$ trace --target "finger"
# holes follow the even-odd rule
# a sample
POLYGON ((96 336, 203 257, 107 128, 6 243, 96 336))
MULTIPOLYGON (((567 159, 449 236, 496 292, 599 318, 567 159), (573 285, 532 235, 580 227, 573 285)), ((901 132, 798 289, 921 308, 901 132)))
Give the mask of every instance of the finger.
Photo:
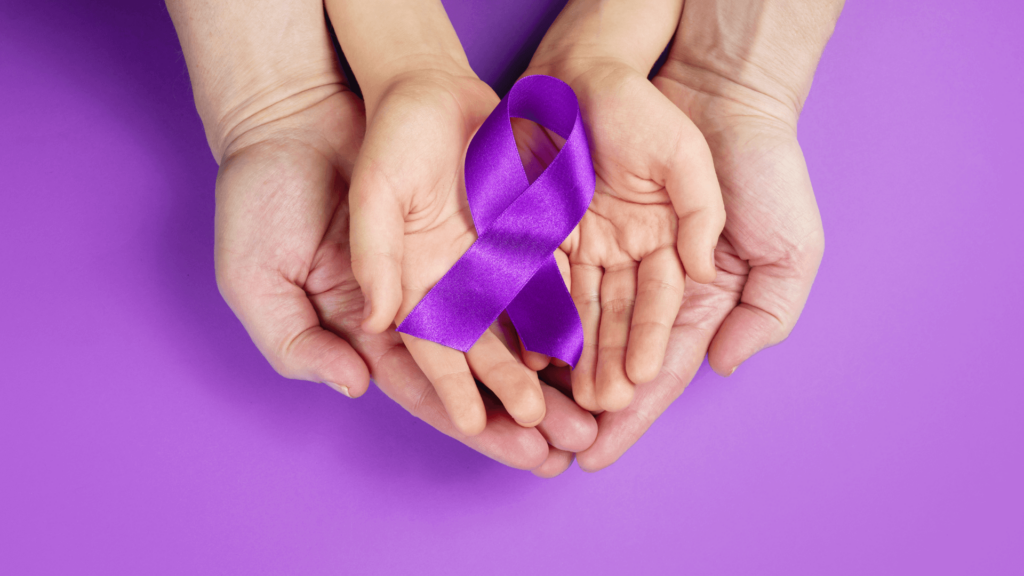
POLYGON ((644 434, 651 425, 683 391, 700 367, 710 338, 710 331, 692 327, 678 327, 673 330, 665 360, 664 368, 654 380, 636 387, 636 397, 627 409, 616 412, 605 412, 597 417, 599 431, 595 442, 587 449, 577 453, 577 461, 582 469, 588 472, 594 472, 612 464, 644 434))
POLYGON ((636 303, 631 323, 626 360, 626 371, 629 378, 635 385, 648 382, 656 377, 661 368, 672 327, 683 300, 684 276, 682 267, 674 247, 666 247, 651 253, 642 260, 638 270, 636 303))
POLYGON ((234 276, 221 270, 218 278, 222 293, 243 324, 256 345, 278 373, 288 378, 321 382, 350 397, 360 397, 367 389, 369 382, 369 372, 363 360, 350 344, 335 334, 322 328, 316 312, 303 289, 286 279, 264 280, 234 276), (269 286, 261 290, 260 285, 269 286))
POLYGON ((465 355, 469 367, 473 374, 498 397, 505 409, 520 425, 528 427, 536 426, 543 420, 545 413, 544 395, 536 374, 518 361, 495 334, 487 330, 465 355))
MULTIPOLYGON (((527 350, 524 342, 519 335, 507 314, 503 312, 496 322, 500 330, 494 332, 501 340, 504 346, 510 349, 515 345, 516 347, 513 353, 518 356, 526 367, 535 372, 542 370, 550 364, 550 357, 544 354, 527 350)), ((494 325, 492 325, 492 332, 494 325)))
POLYGON ((571 295, 579 313, 583 329, 584 341, 582 352, 579 360, 572 371, 572 387, 574 400, 583 408, 590 411, 595 411, 600 409, 596 396, 597 350, 601 313, 600 294, 603 272, 600 267, 581 264, 576 264, 571 267, 571 295))
POLYGON ((535 428, 523 428, 502 410, 488 411, 485 429, 480 433, 472 437, 462 434, 452 422, 439 395, 406 348, 397 345, 378 359, 373 368, 374 381, 383 392, 412 414, 443 433, 452 437, 491 458, 511 467, 524 470, 533 470, 544 463, 548 455, 548 444, 535 428))
POLYGON ((394 195, 388 192, 386 182, 369 167, 367 162, 357 162, 350 189, 350 228, 352 270, 362 290, 365 302, 362 330, 374 334, 381 333, 389 327, 395 319, 402 301, 401 270, 403 253, 404 231, 403 209, 394 195))
POLYGON ((593 415, 581 408, 571 399, 551 386, 542 385, 545 405, 547 406, 547 415, 537 428, 548 443, 557 448, 571 452, 577 452, 585 449, 592 445, 598 433, 597 423, 593 415))
POLYGON ((442 402, 452 422, 459 431, 466 436, 473 436, 481 433, 486 426, 487 416, 480 394, 463 353, 430 341, 417 338, 403 333, 401 337, 410 353, 434 388, 442 402))
POLYGON ((572 397, 572 371, 567 367, 559 367, 550 365, 538 373, 538 377, 544 385, 550 386, 561 392, 568 397, 572 397))
POLYGON ((625 409, 633 399, 634 386, 627 377, 625 367, 626 349, 636 293, 637 281, 637 266, 631 263, 615 269, 606 270, 601 285, 601 312, 595 392, 598 404, 604 410, 615 411, 625 409))
POLYGON ((543 369, 549 365, 551 361, 550 357, 542 353, 531 351, 526 349, 525 344, 520 337, 519 342, 519 348, 524 363, 530 370, 539 371, 543 369))
POLYGON ((821 260, 823 242, 813 242, 813 247, 790 263, 756 266, 751 269, 743 291, 740 304, 729 313, 712 341, 708 353, 709 363, 714 370, 724 376, 731 375, 741 363, 765 347, 777 344, 788 337, 800 316, 809 294, 821 260))
POLYGON ((554 259, 564 282, 565 282, 567 289, 571 291, 572 282, 571 271, 571 265, 569 261, 568 256, 565 252, 559 249, 554 252, 554 259))
POLYGON ((688 277, 700 283, 709 283, 715 279, 714 249, 723 230, 726 216, 720 188, 710 150, 704 138, 696 127, 686 120, 666 178, 666 189, 679 220, 678 227, 677 250, 688 277))
MULTIPOLYGON (((568 256, 565 252, 560 249, 555 251, 554 256, 560 272, 565 283, 571 294, 571 288, 572 284, 571 279, 571 267, 568 256)), ((559 367, 565 367, 569 365, 566 362, 557 358, 549 358, 549 362, 559 367)))
POLYGON ((541 478, 553 478, 565 472, 572 464, 574 457, 574 453, 550 447, 547 459, 538 467, 532 470, 532 473, 541 478))

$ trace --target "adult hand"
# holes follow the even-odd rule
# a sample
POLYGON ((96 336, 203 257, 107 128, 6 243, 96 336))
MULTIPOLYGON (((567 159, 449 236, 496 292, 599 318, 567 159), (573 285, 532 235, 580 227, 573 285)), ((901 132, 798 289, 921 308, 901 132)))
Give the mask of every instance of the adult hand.
POLYGON ((673 326, 666 363, 655 381, 638 387, 635 400, 626 411, 600 414, 598 441, 577 457, 582 468, 595 471, 612 463, 634 443, 683 390, 700 366, 706 349, 711 367, 727 376, 752 354, 787 337, 803 309, 821 259, 824 245, 822 226, 804 159, 796 134, 796 124, 818 60, 841 9, 842 2, 813 3, 800 0, 692 0, 687 2, 670 57, 653 82, 694 121, 706 137, 715 161, 728 217, 716 253, 718 276, 714 283, 689 289, 673 326))
POLYGON ((394 331, 371 335, 361 330, 363 298, 352 272, 348 247, 349 223, 346 187, 362 131, 362 104, 350 92, 343 91, 276 124, 264 127, 261 137, 237 149, 230 146, 218 178, 217 257, 218 282, 225 297, 273 365, 286 377, 320 380, 333 369, 338 376, 328 384, 350 396, 358 396, 366 389, 364 359, 378 386, 396 402, 437 429, 506 464, 545 475, 561 473, 572 461, 572 452, 590 445, 597 430, 592 416, 576 406, 568 397, 545 385, 541 385, 549 416, 535 428, 521 428, 498 403, 487 397, 485 427, 477 436, 467 437, 455 427, 438 395, 394 331))
POLYGON ((369 336, 356 328, 362 319, 363 300, 349 266, 347 185, 364 130, 362 103, 346 89, 329 40, 320 3, 310 2, 304 5, 269 3, 256 11, 248 4, 184 0, 169 3, 189 65, 197 102, 213 151, 219 162, 216 256, 218 283, 226 299, 273 366, 286 376, 325 382, 353 397, 364 392, 370 371, 379 387, 413 414, 496 460, 546 476, 560 473, 572 462, 572 453, 589 445, 597 432, 594 420, 564 395, 543 386, 549 416, 535 429, 520 428, 494 401, 488 405, 485 431, 471 439, 459 434, 446 415, 443 405, 394 332, 369 336), (266 54, 234 49, 237 45, 274 48, 266 54), (231 30, 237 37, 209 33, 210 29, 231 30), (290 22, 289 27, 274 28, 276 22, 290 22))

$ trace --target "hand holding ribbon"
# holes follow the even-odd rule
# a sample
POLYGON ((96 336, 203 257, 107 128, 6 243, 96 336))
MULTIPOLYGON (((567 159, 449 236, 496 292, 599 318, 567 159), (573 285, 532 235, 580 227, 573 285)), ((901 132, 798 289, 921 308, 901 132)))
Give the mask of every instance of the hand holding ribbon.
POLYGON ((507 311, 527 349, 564 360, 575 366, 583 349, 583 332, 579 316, 552 255, 586 212, 594 192, 595 176, 577 99, 568 85, 552 77, 539 75, 520 79, 483 124, 468 148, 465 171, 467 195, 479 238, 398 327, 398 331, 466 352, 503 311, 507 311), (529 183, 516 146, 510 121, 512 117, 529 119, 552 130, 567 141, 557 156, 533 184, 529 183))
POLYGON ((570 82, 586 120, 597 184, 591 205, 568 240, 562 246, 570 263, 572 296, 579 308, 587 344, 571 375, 574 400, 587 410, 617 411, 627 408, 633 400, 636 385, 653 380, 660 371, 666 354, 672 325, 684 299, 684 286, 713 281, 717 272, 713 252, 726 219, 713 162, 704 138, 683 112, 657 90, 642 71, 617 63, 567 60, 551 68, 536 67, 526 72, 550 72, 570 82))
MULTIPOLYGON (((500 101, 491 89, 469 72, 458 74, 429 70, 400 78, 388 88, 379 90, 383 97, 377 102, 368 102, 368 131, 354 169, 350 194, 353 271, 367 300, 362 329, 371 334, 384 331, 392 321, 401 322, 478 239, 464 183, 466 152, 471 140, 500 101)), ((488 409, 477 385, 481 381, 498 399, 508 414, 521 426, 536 426, 545 416, 546 396, 535 372, 528 368, 496 327, 483 332, 466 352, 407 334, 399 334, 414 360, 433 385, 428 394, 436 392, 456 428, 466 436, 476 435, 505 412, 488 409)))

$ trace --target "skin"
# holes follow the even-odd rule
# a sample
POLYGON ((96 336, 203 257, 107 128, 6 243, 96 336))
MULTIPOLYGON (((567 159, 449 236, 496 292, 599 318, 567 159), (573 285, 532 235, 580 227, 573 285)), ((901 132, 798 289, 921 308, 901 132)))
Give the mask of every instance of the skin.
POLYGON ((624 411, 600 414, 596 444, 576 455, 581 468, 594 472, 615 462, 650 426, 656 418, 682 393, 706 355, 712 368, 721 375, 731 375, 741 363, 764 347, 779 343, 790 334, 805 304, 823 254, 824 235, 808 172, 797 136, 797 120, 809 92, 815 68, 842 8, 842 1, 814 2, 799 0, 687 0, 670 57, 653 84, 693 120, 705 136, 714 159, 728 218, 716 250, 717 279, 709 285, 688 286, 680 312, 672 327, 665 365, 654 381, 638 386, 633 403, 624 411))
POLYGON ((688 117, 647 79, 647 74, 674 32, 682 4, 674 0, 646 0, 640 4, 623 0, 602 2, 569 2, 545 37, 525 74, 550 74, 570 83, 579 98, 588 132, 597 179, 594 200, 577 229, 562 247, 568 256, 572 277, 571 290, 583 323, 586 343, 583 356, 571 376, 574 399, 587 410, 621 411, 632 403, 635 385, 652 381, 661 369, 674 318, 678 315, 688 280, 705 284, 716 279, 713 251, 724 226, 725 214, 711 154, 699 130, 688 117))
MULTIPOLYGON (((343 48, 366 97, 368 127, 367 136, 353 170, 351 191, 352 267, 368 303, 362 328, 369 334, 380 334, 399 324, 476 239, 463 183, 463 162, 468 141, 500 100, 472 71, 440 1, 392 0, 370 3, 354 0, 329 0, 326 5, 343 48)), ((456 427, 468 437, 483 432, 487 422, 484 399, 477 387, 477 379, 498 397, 511 416, 523 427, 535 426, 545 418, 546 406, 538 376, 490 330, 466 353, 401 333, 402 341, 432 384, 456 427)))
MULTIPOLYGON (((684 286, 684 268, 697 281, 710 282, 716 273, 711 255, 725 218, 708 146, 692 123, 645 79, 643 63, 610 61, 606 67, 587 66, 578 77, 556 65, 559 75, 588 90, 582 95, 585 114, 589 109, 598 183, 594 203, 562 248, 569 264, 571 292, 584 313, 585 351, 572 386, 577 402, 590 410, 626 408, 632 398, 634 382, 650 381, 658 373, 671 326, 664 320, 677 314, 684 286), (620 102, 637 100, 643 105, 629 109, 620 102), (633 130, 638 122, 647 130, 633 130)), ((392 0, 378 4, 338 0, 327 3, 354 71, 366 84, 369 125, 366 141, 355 167, 351 192, 353 267, 370 304, 363 329, 377 334, 403 319, 476 239, 462 179, 465 150, 473 134, 497 103, 497 96, 474 75, 438 2, 392 0)), ((487 332, 467 354, 404 335, 403 341, 434 385, 459 429, 469 435, 483 428, 483 407, 473 377, 493 391, 520 425, 530 426, 544 416, 543 396, 531 371, 547 365, 547 358, 529 353, 521 363, 487 332)), ((516 123, 527 166, 538 158, 549 160, 556 152, 555 144, 533 125, 516 123)), ((633 9, 624 1, 614 3, 616 28, 634 30, 659 12, 633 9)), ((647 70, 673 32, 663 24, 663 40, 648 41, 647 70)), ((672 3, 659 2, 668 6, 668 23, 679 16, 672 3)), ((542 46, 542 51, 560 63, 562 55, 542 46)), ((534 72, 550 72, 540 65, 534 72)))
POLYGON ((365 131, 364 105, 346 87, 330 45, 321 5, 315 1, 295 4, 177 0, 168 3, 188 63, 196 100, 213 152, 220 165, 217 183, 216 254, 217 282, 224 297, 274 368, 287 377, 322 382, 352 398, 364 393, 371 377, 389 397, 436 428, 502 463, 547 477, 561 472, 571 463, 573 453, 590 445, 596 434, 596 421, 563 394, 545 384, 536 384, 547 407, 547 416, 533 428, 523 428, 489 395, 483 400, 485 425, 473 438, 463 434, 453 422, 436 391, 395 333, 369 334, 360 329, 365 305, 351 266, 347 191, 365 131))
MULTIPOLYGON (((819 57, 842 6, 835 2, 688 0, 669 62, 654 84, 695 122, 707 139, 719 175, 729 220, 715 251, 718 275, 711 285, 687 284, 681 309, 671 327, 664 367, 653 382, 637 385, 634 400, 625 410, 600 414, 597 441, 583 451, 593 438, 592 422, 558 404, 560 393, 542 386, 548 415, 537 429, 520 428, 498 410, 478 437, 462 440, 501 461, 550 477, 567 468, 575 450, 582 468, 595 471, 615 461, 686 387, 708 349, 709 362, 718 372, 729 373, 752 353, 785 337, 800 314, 824 248, 820 223, 794 128, 819 57)), ((309 71, 318 51, 297 50, 298 40, 276 54, 258 54, 270 41, 254 33, 247 42, 208 43, 217 35, 197 33, 195 22, 226 22, 241 15, 259 19, 250 29, 264 29, 281 7, 270 4, 241 9, 229 3, 173 2, 169 5, 183 44, 212 151, 218 159, 233 144, 243 150, 274 151, 273 144, 300 144, 298 157, 317 157, 330 119, 340 117, 334 110, 299 123, 297 131, 278 131, 282 124, 264 128, 283 118, 290 122, 339 81, 321 82, 325 68, 309 71), (225 89, 224 84, 240 84, 244 89, 225 89)), ((347 350, 332 339, 314 355, 331 357, 332 361, 311 364, 296 352, 309 346, 281 347, 279 343, 307 331, 317 332, 293 287, 296 281, 279 282, 280 268, 257 262, 246 281, 268 290, 237 290, 254 310, 262 308, 267 321, 241 319, 273 365, 320 381, 359 372, 347 350)), ((399 345, 379 340, 374 348, 343 328, 346 317, 354 327, 362 301, 347 290, 348 267, 335 271, 334 305, 345 313, 313 307, 318 317, 339 319, 319 323, 359 352, 383 390, 442 431, 459 437, 432 388, 399 345)), ((566 389, 570 375, 551 366, 543 371, 543 380, 566 389)), ((221 274, 222 262, 234 258, 229 250, 222 259, 218 232, 218 278, 230 304, 229 274, 221 274)), ((321 237, 343 260, 345 242, 321 237)), ((314 27, 304 30, 291 22, 296 37, 318 37, 314 27)), ((250 166, 254 183, 275 182, 250 166)), ((287 33, 278 29, 270 35, 282 47, 287 33)), ((280 167, 303 164, 285 154, 280 167)), ((328 171, 320 160, 319 177, 309 179, 321 183, 328 171)), ((343 201, 338 200, 330 222, 340 218, 343 201)), ((349 393, 358 395, 360 378, 352 379, 349 393)), ((305 12, 308 20, 322 27, 311 8, 305 12)), ((300 182, 300 178, 283 174, 279 182, 300 182)), ((252 155, 254 164, 274 164, 252 155)), ((334 190, 343 171, 335 168, 334 190)), ((319 300, 306 292, 306 302, 319 300)), ((289 184, 270 187, 287 191, 289 184)))

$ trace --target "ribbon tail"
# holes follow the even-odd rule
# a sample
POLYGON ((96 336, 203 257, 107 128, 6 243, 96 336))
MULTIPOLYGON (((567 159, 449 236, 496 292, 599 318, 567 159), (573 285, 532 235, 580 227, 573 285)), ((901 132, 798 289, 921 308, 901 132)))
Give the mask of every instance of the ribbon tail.
POLYGON ((508 306, 506 310, 526 348, 564 361, 575 368, 583 349, 583 329, 576 307, 564 282, 554 257, 550 256, 508 306))

